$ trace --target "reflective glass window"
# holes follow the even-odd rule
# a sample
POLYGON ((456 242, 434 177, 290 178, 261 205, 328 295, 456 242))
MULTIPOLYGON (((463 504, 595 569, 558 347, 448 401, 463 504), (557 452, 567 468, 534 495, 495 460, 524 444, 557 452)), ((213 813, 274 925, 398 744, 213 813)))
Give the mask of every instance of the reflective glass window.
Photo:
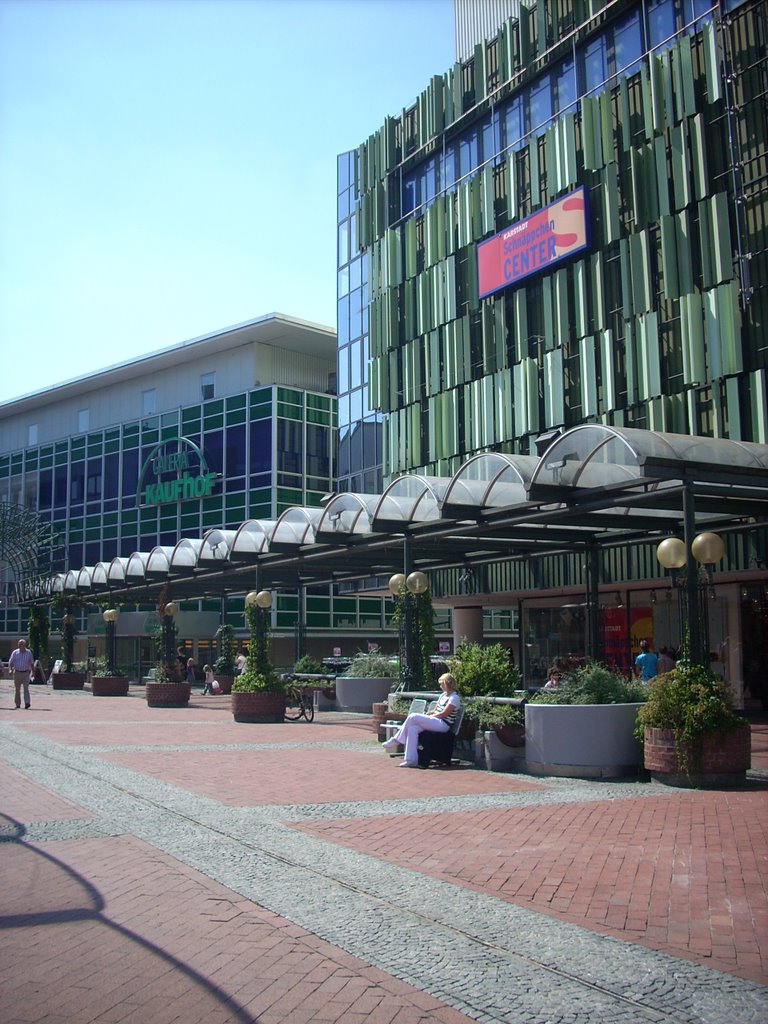
POLYGON ((478 166, 479 160, 479 131, 476 125, 463 134, 459 141, 459 169, 460 177, 463 178, 478 166))
POLYGON ((647 20, 649 47, 654 48, 674 36, 676 26, 675 21, 675 0, 647 0, 647 20))
POLYGON ((501 149, 500 126, 499 112, 494 110, 490 119, 483 124, 482 133, 482 162, 486 163, 494 158, 499 154, 501 149))
POLYGON ((138 487, 139 453, 138 449, 133 449, 124 452, 122 457, 123 465, 123 477, 122 492, 123 496, 135 495, 138 487))
POLYGON ((451 189, 455 184, 458 176, 457 171, 457 153, 455 143, 448 143, 441 158, 440 186, 444 189, 451 189))
POLYGON ((348 222, 344 221, 338 225, 338 265, 341 266, 345 264, 349 261, 349 233, 348 222))
POLYGON ((616 26, 614 32, 614 46, 615 68, 616 73, 627 73, 634 69, 639 62, 643 54, 643 47, 640 18, 640 12, 637 11, 616 26))
POLYGON ((102 495, 102 462, 100 458, 89 460, 87 466, 87 500, 92 501, 99 500, 102 495))
POLYGON ((337 161, 337 173, 338 189, 340 193, 352 184, 351 175, 351 170, 353 158, 353 151, 349 151, 338 156, 337 161))
POLYGON ((228 428, 226 432, 226 471, 227 477, 240 477, 244 475, 246 470, 245 465, 246 459, 245 426, 237 426, 228 428))
POLYGON ((303 425, 300 421, 280 419, 277 422, 277 468, 280 473, 303 474, 303 425))
POLYGON ((522 95, 517 95, 510 100, 503 113, 502 127, 503 141, 505 149, 518 149, 522 144, 525 133, 524 122, 524 108, 522 95))
POLYGON ((339 298, 337 309, 337 332, 338 330, 337 344, 342 345, 347 344, 350 338, 349 329, 349 296, 345 295, 339 298))
POLYGON ((337 361, 338 371, 338 390, 339 394, 346 393, 349 389, 349 346, 344 346, 338 349, 337 361))
POLYGON ((355 341, 350 346, 350 388, 356 388, 360 386, 362 379, 362 362, 361 357, 362 347, 360 341, 355 341))
POLYGON ((50 509, 52 505, 53 495, 53 471, 49 469, 40 472, 38 505, 40 509, 50 509))
POLYGON ((70 504, 78 504, 82 503, 84 499, 85 481, 85 465, 83 462, 73 463, 70 469, 70 504))
POLYGON ((570 59, 563 62, 556 74, 556 103, 558 112, 563 112, 567 110, 575 103, 577 96, 577 86, 574 60, 570 59))
POLYGON ((117 498, 119 494, 119 455, 116 453, 106 455, 104 465, 104 482, 103 487, 105 499, 117 498))
POLYGON ((272 422, 269 418, 252 422, 250 426, 250 473, 254 474, 271 471, 272 466, 271 456, 272 450, 272 422))
POLYGON ((349 270, 350 270, 350 292, 360 288, 361 282, 361 273, 362 261, 359 257, 351 262, 349 270))
POLYGON ((350 427, 346 425, 339 430, 338 454, 338 468, 340 476, 346 476, 350 471, 350 427))
POLYGON ((223 456, 223 430, 210 432, 205 434, 204 439, 203 448, 208 466, 210 472, 224 473, 223 456))
POLYGON ((350 200, 350 195, 349 190, 345 190, 338 196, 337 209, 337 220, 340 221, 344 220, 349 216, 350 200))
POLYGON ((415 174, 412 173, 403 179, 402 198, 402 214, 406 215, 412 212, 416 207, 417 183, 415 174))
POLYGON ((350 393, 350 421, 353 423, 357 423, 361 419, 363 414, 362 399, 362 390, 358 388, 350 393))
POLYGON ((548 125, 552 118, 552 93, 550 77, 548 73, 531 85, 529 91, 529 109, 530 127, 532 131, 540 134, 540 130, 548 125))
POLYGON ((600 35, 588 43, 583 52, 583 72, 585 93, 590 93, 600 88, 606 81, 608 77, 607 54, 606 40, 604 35, 600 35))
POLYGON ((427 204, 432 202, 437 192, 437 161, 435 157, 431 157, 423 166, 422 171, 422 185, 421 204, 427 204))

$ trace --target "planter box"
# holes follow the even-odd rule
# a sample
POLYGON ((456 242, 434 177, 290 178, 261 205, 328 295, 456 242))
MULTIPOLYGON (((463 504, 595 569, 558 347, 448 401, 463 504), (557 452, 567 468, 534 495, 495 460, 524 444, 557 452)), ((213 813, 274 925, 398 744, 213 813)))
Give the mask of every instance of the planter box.
POLYGON ((525 740, 527 769, 534 774, 581 778, 617 777, 636 773, 642 762, 641 748, 634 735, 637 713, 642 704, 574 705, 530 704, 525 705, 525 740))
POLYGON ((184 682, 147 682, 145 689, 146 700, 149 707, 188 707, 191 691, 191 684, 184 682))
POLYGON ((127 696, 129 689, 129 680, 127 676, 93 676, 91 679, 91 688, 93 696, 127 696))
POLYGON ((219 683, 221 687, 221 694, 230 694, 235 677, 234 675, 223 675, 214 673, 216 679, 219 683))
POLYGON ((675 731, 648 727, 644 731, 644 765, 654 780, 673 786, 692 787, 738 786, 744 782, 746 773, 751 764, 751 730, 748 722, 744 721, 734 729, 724 732, 718 731, 704 736, 700 751, 693 750, 690 744, 677 743, 675 731))
POLYGON ((336 680, 336 706, 338 710, 367 713, 371 714, 373 704, 386 701, 389 693, 397 683, 393 677, 348 677, 338 676, 336 680))
POLYGON ((60 672, 52 674, 52 688, 55 690, 80 690, 84 688, 85 678, 85 674, 74 672, 69 673, 65 672, 60 672))
POLYGON ((231 693, 231 705, 235 722, 244 723, 275 723, 284 721, 286 702, 285 694, 268 692, 237 692, 231 693))

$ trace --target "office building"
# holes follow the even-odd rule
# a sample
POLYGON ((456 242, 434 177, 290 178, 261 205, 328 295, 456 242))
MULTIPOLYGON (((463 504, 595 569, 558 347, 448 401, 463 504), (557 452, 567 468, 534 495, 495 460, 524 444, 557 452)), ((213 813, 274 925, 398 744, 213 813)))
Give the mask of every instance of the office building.
MULTIPOLYGON (((523 2, 518 12, 482 43, 467 47, 452 68, 431 78, 410 106, 383 121, 357 149, 339 157, 339 472, 342 489, 367 492, 406 472, 446 479, 477 452, 540 455, 559 434, 582 423, 764 443, 768 442, 768 228, 768 7, 764 2, 689 0, 523 2)), ((477 593, 497 602, 504 593, 512 603, 546 590, 541 581, 579 580, 579 570, 530 573, 501 564, 488 566, 477 593)), ((625 551, 602 566, 602 580, 641 587, 659 571, 625 551)), ((749 578, 743 588, 743 633, 758 652, 767 591, 749 578)), ((763 540, 741 556, 740 569, 765 570, 763 540)), ((455 579, 435 583, 455 604, 460 592, 455 579)), ((532 644, 542 647, 543 616, 531 625, 532 644)), ((548 610, 546 629, 557 631, 548 610)))

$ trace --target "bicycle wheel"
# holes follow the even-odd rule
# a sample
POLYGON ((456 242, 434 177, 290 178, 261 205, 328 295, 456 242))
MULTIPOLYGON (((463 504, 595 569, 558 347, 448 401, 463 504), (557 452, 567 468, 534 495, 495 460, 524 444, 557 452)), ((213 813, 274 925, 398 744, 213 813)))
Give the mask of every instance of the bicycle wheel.
POLYGON ((314 704, 311 696, 305 695, 303 699, 303 713, 307 722, 312 722, 314 717, 314 704))
POLYGON ((301 690, 294 687, 288 687, 286 690, 286 699, 285 720, 297 720, 303 715, 303 696, 301 690))

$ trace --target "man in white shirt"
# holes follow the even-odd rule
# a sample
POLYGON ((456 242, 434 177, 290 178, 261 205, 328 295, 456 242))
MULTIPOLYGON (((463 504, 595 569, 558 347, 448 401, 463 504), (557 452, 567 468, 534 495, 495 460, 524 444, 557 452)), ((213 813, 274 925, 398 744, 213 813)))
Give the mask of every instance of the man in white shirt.
POLYGON ((24 690, 25 709, 30 709, 30 693, 29 689, 30 675, 34 662, 33 654, 28 650, 25 639, 19 639, 17 648, 11 653, 8 664, 9 671, 13 672, 15 691, 15 705, 16 709, 20 708, 22 685, 24 690))

